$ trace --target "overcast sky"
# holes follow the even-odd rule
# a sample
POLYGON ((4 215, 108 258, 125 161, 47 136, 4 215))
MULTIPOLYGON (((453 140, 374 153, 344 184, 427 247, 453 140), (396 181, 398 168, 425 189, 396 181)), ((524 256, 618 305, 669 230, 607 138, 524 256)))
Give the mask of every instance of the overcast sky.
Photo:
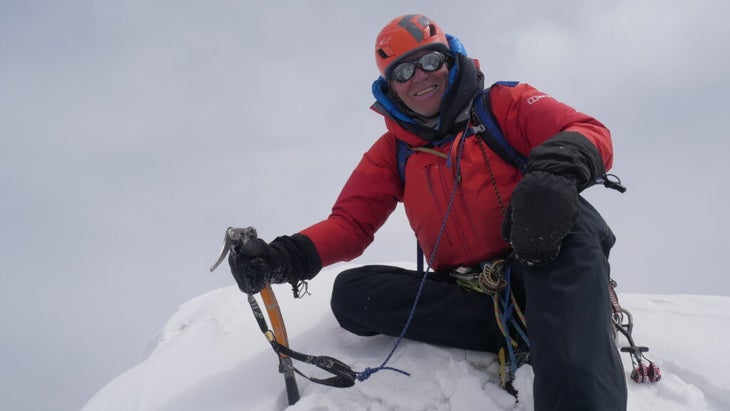
MULTIPOLYGON (((624 195, 594 187, 587 194, 619 237, 611 261, 620 292, 730 295, 730 277, 723 260, 728 250, 728 133, 730 50, 729 2, 721 0, 650 0, 526 2, 466 1, 189 1, 50 1, 0 0, 0 363, 0 409, 76 410, 108 381, 142 359, 150 341, 179 304, 204 292, 233 283, 226 266, 212 275, 208 270, 217 255, 226 226, 255 225, 264 239, 298 231, 326 216, 344 181, 365 151, 384 130, 382 118, 370 111, 370 87, 377 74, 373 59, 374 38, 382 26, 397 15, 420 11, 463 42, 470 56, 479 58, 488 82, 519 79, 601 120, 612 130, 615 149, 614 170, 628 188, 624 195)), ((415 241, 400 207, 359 262, 411 261, 415 256, 415 241)))

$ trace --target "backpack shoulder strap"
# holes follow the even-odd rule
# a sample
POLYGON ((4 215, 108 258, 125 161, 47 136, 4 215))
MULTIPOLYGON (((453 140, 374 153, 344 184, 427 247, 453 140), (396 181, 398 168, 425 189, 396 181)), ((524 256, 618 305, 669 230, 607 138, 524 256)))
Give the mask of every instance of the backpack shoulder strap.
MULTIPOLYGON (((522 172, 524 171, 527 158, 512 147, 506 139, 492 111, 490 97, 491 86, 479 92, 474 103, 474 109, 477 117, 484 129, 480 134, 483 139, 488 146, 505 161, 516 167, 522 172)), ((519 82, 511 82, 501 81, 494 84, 513 87, 519 82)))
POLYGON ((448 158, 448 155, 440 152, 433 147, 438 147, 451 141, 455 138, 455 135, 450 135, 440 140, 426 144, 425 146, 413 147, 401 140, 396 138, 396 156, 399 173, 401 181, 405 183, 405 169, 406 163, 411 154, 412 154, 416 151, 425 152, 441 157, 448 158))
POLYGON ((409 157, 413 151, 405 142, 399 139, 396 139, 396 157, 398 168, 399 174, 402 182, 405 182, 405 166, 407 161, 409 157))

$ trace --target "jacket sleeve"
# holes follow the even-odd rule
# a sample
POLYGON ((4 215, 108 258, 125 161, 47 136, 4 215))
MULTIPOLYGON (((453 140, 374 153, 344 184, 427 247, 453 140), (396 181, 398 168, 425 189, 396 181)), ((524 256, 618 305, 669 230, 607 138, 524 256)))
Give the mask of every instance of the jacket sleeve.
POLYGON ((490 98, 493 112, 505 136, 517 151, 528 157, 533 148, 538 146, 556 134, 563 132, 573 132, 578 133, 595 145, 600 155, 606 171, 611 168, 613 160, 613 150, 610 132, 601 122, 590 116, 580 112, 525 83, 520 83, 513 87, 498 85, 493 86, 490 98))
POLYGON ((317 250, 323 267, 342 261, 348 261, 360 256, 368 245, 373 241, 375 232, 383 225, 398 203, 402 199, 403 189, 397 166, 395 140, 392 135, 386 134, 379 139, 364 155, 344 186, 334 205, 328 218, 305 229, 300 232, 311 239, 317 250))

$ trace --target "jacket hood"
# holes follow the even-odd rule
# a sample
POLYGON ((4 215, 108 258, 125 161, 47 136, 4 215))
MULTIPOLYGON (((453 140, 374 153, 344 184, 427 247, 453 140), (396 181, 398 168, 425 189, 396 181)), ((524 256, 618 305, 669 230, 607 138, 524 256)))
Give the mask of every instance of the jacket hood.
POLYGON ((469 110, 474 97, 484 86, 484 76, 477 66, 476 61, 466 56, 466 51, 459 41, 455 37, 448 35, 450 47, 449 53, 453 59, 453 64, 450 70, 447 90, 442 100, 439 115, 433 124, 426 124, 416 119, 413 112, 395 96, 386 80, 381 76, 373 83, 372 91, 376 101, 371 108, 385 117, 389 129, 399 135, 397 128, 393 129, 390 123, 394 122, 401 128, 418 136, 424 143, 442 139, 448 135, 457 133, 465 124, 469 117, 469 110))

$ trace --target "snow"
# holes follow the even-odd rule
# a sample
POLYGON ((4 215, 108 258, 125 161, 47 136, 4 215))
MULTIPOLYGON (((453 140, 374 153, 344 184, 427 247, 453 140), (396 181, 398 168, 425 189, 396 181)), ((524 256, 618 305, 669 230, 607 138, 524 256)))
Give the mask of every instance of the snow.
MULTIPOLYGON (((260 331, 244 295, 234 285, 210 292, 184 303, 157 334, 145 359, 110 382, 88 401, 82 411, 143 410, 279 410, 287 408, 283 377, 278 372, 278 360, 260 331)), ((730 344, 730 297, 669 295, 623 294, 619 292, 620 303, 634 315, 634 338, 637 344, 650 346, 648 357, 661 367, 664 378, 657 384, 638 384, 628 380, 630 410, 730 410, 730 381, 723 376, 730 363, 726 352, 730 344)), ((528 364, 518 370, 515 385, 520 394, 518 402, 497 386, 497 362, 493 354, 430 345, 403 339, 387 365, 409 372, 410 376, 387 370, 378 371, 367 380, 345 389, 315 384, 296 376, 302 399, 289 410, 524 410, 532 410, 532 370, 528 364)), ((292 348, 306 354, 332 356, 360 371, 381 364, 396 342, 395 337, 359 337, 342 330, 328 309, 332 280, 336 273, 353 265, 342 264, 324 270, 310 285, 310 295, 300 300, 293 299, 287 285, 275 286, 292 348)), ((319 377, 330 376, 320 370, 294 362, 303 372, 319 377)), ((631 368, 629 355, 622 354, 627 375, 631 368)), ((395 263, 412 269, 411 264, 395 263)))

